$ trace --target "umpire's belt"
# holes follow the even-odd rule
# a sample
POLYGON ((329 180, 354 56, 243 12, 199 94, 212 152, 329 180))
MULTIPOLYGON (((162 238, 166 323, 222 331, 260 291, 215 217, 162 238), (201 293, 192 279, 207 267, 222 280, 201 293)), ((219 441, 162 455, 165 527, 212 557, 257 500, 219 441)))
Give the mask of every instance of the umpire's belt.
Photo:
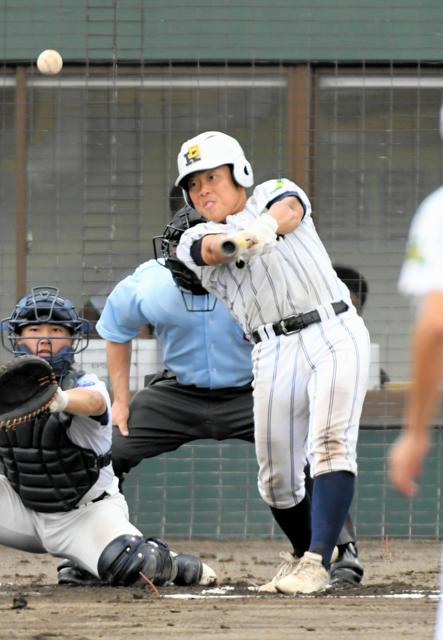
MULTIPOLYGON (((303 329, 312 324, 320 322, 324 319, 321 315, 319 311, 316 309, 312 311, 285 318, 271 325, 264 325, 258 329, 252 332, 252 339, 254 343, 257 343, 275 336, 288 335, 299 332, 303 329)), ((349 306, 343 301, 339 301, 329 304, 336 316, 348 310, 349 306)))

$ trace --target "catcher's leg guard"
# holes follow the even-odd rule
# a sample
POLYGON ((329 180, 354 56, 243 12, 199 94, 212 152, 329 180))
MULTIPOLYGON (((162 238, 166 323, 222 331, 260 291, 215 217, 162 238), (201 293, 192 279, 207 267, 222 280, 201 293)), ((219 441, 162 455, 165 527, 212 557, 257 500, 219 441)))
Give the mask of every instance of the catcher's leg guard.
POLYGON ((332 563, 330 568, 331 584, 333 585, 350 584, 359 585, 362 581, 364 573, 364 569, 359 560, 356 546, 352 542, 339 547, 339 554, 337 559, 332 563))
POLYGON ((197 557, 189 554, 181 553, 176 556, 177 571, 177 575, 174 580, 174 584, 179 585, 187 585, 198 584, 201 578, 203 570, 203 564, 197 557))
POLYGON ((206 586, 215 584, 216 580, 216 575, 213 569, 203 562, 197 557, 193 555, 184 553, 180 553, 175 558, 177 566, 177 575, 173 582, 177 585, 181 586, 185 586, 197 584, 206 586))
POLYGON ((146 540, 142 537, 126 534, 118 537, 108 544, 100 556, 97 567, 100 577, 109 584, 126 586, 143 581, 140 572, 150 579, 155 584, 159 586, 174 580, 177 574, 176 558, 171 554, 168 546, 160 540, 152 538, 146 540))
POLYGON ((58 585, 83 586, 101 586, 107 584, 96 576, 81 568, 72 561, 68 559, 64 559, 57 567, 58 577, 58 585))

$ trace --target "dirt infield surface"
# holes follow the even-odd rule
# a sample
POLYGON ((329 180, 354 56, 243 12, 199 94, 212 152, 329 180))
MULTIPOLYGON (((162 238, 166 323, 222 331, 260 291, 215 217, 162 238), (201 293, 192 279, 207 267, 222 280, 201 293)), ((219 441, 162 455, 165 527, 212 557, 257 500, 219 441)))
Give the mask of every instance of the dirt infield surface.
POLYGON ((28 554, 0 547, 0 640, 77 640, 154 638, 163 640, 221 638, 228 640, 278 640, 285 638, 320 640, 379 640, 432 639, 438 595, 438 568, 440 545, 437 541, 360 540, 360 556, 365 568, 364 585, 357 588, 332 590, 321 596, 294 597, 279 595, 258 595, 253 587, 272 577, 279 562, 278 552, 285 548, 281 541, 169 541, 175 550, 197 553, 218 572, 220 584, 217 589, 167 587, 160 589, 160 597, 148 588, 70 587, 56 585, 57 558, 28 554))

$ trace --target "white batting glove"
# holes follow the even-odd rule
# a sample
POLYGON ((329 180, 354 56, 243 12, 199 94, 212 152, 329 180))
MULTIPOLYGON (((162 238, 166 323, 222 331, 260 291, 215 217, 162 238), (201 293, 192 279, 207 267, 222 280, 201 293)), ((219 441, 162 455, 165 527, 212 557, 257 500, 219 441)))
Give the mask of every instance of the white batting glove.
POLYGON ((54 399, 49 406, 49 412, 53 413, 56 412, 60 412, 64 410, 67 405, 69 400, 69 396, 67 392, 58 387, 56 394, 54 399))
POLYGON ((257 244, 250 249, 249 255, 251 256, 271 252, 277 241, 277 233, 278 223, 274 217, 269 214, 263 214, 245 230, 248 231, 257 236, 257 244))
POLYGON ((277 222, 270 214, 263 214, 244 230, 230 236, 222 243, 221 250, 228 257, 233 256, 247 259, 253 256, 270 252, 276 244, 277 238, 276 234, 278 226, 277 222))

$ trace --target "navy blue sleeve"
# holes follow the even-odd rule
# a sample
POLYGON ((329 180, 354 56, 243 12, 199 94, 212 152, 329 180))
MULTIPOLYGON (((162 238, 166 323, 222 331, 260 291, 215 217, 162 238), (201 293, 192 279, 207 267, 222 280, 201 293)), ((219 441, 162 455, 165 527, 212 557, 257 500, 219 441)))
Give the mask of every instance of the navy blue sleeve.
POLYGON ((92 419, 100 423, 101 426, 105 426, 108 422, 108 410, 106 409, 104 413, 100 415, 94 416, 88 416, 92 419))
POLYGON ((201 254, 201 248, 203 237, 198 240, 194 241, 191 247, 190 255, 197 266, 204 266, 208 264, 204 262, 204 261, 201 254))

